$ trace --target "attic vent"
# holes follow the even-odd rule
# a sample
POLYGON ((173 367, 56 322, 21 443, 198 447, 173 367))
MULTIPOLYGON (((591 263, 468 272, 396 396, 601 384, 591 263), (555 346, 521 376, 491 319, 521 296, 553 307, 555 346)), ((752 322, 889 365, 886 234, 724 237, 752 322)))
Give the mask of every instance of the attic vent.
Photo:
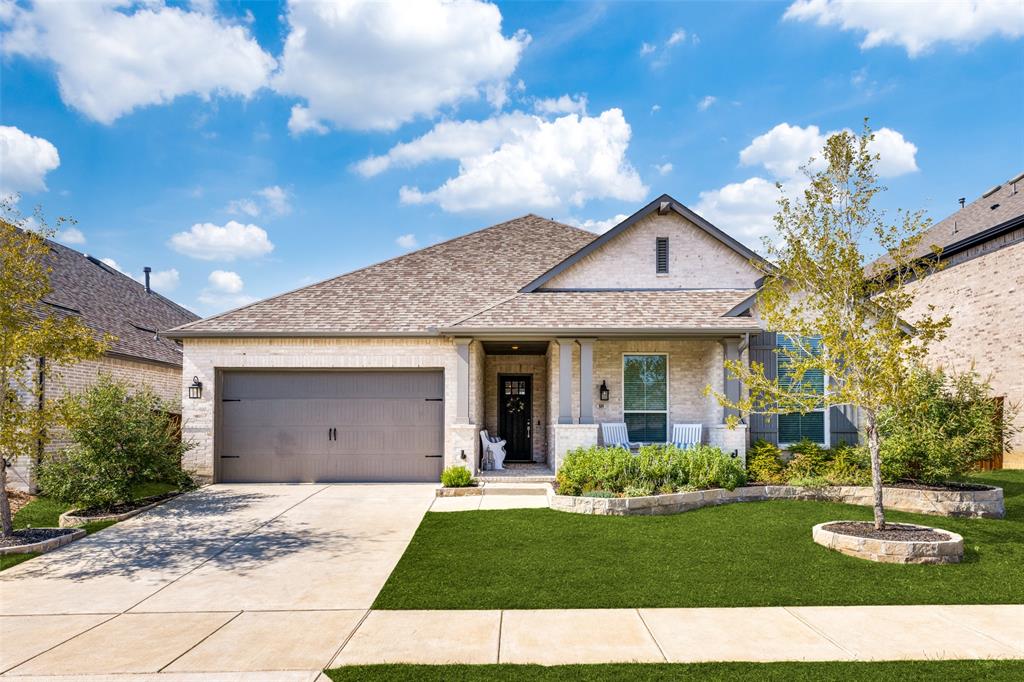
POLYGON ((984 192, 982 195, 983 198, 986 198, 990 196, 1000 189, 1001 185, 997 185, 984 192))
POLYGON ((141 331, 154 334, 154 336, 158 332, 154 329, 148 328, 135 323, 130 323, 133 327, 141 331))
POLYGON ((668 274, 669 270, 669 239, 665 237, 660 237, 656 239, 656 274, 668 274))
POLYGON ((1023 172, 1010 179, 1008 182, 1012 184, 1017 184, 1015 183, 1022 181, 1020 180, 1024 180, 1024 172, 1023 172))
POLYGON ((78 315, 78 314, 82 314, 80 310, 75 308, 55 303, 51 301, 43 300, 42 302, 49 306, 50 306, 59 310, 78 315))

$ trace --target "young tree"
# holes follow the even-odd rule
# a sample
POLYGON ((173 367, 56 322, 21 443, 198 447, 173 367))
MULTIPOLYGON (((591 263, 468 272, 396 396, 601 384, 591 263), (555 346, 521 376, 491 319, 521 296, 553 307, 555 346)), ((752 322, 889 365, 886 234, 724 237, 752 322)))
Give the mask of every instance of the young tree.
POLYGON ((913 291, 907 284, 937 268, 937 258, 915 258, 915 251, 930 223, 920 211, 900 211, 893 223, 872 203, 881 190, 875 170, 878 157, 870 152, 871 132, 866 120, 861 136, 842 131, 827 138, 821 162, 808 164, 803 170, 809 183, 801 198, 795 201, 782 194, 774 221, 777 239, 764 241, 770 265, 754 264, 765 274, 756 309, 768 329, 786 335, 777 352, 778 363, 787 367, 784 380, 767 375, 761 363, 726 362, 728 371, 747 385, 749 396, 735 402, 712 390, 721 404, 744 412, 772 415, 813 410, 834 405, 855 405, 861 412, 871 463, 875 528, 884 528, 878 417, 882 408, 906 403, 912 371, 926 354, 930 343, 942 337, 950 322, 948 315, 935 320, 932 307, 918 319, 903 320, 913 301, 913 291), (873 241, 888 257, 884 268, 868 271, 864 247, 873 241), (830 378, 823 391, 823 377, 830 378))
MULTIPOLYGON (((41 301, 51 291, 46 257, 50 248, 45 240, 57 230, 48 228, 37 209, 34 219, 22 217, 9 200, 0 201, 0 532, 4 538, 14 534, 7 490, 7 469, 19 455, 33 460, 46 435, 46 427, 52 420, 51 406, 42 400, 41 390, 46 378, 56 365, 72 363, 99 355, 104 348, 104 340, 100 340, 74 316, 61 315, 41 301)), ((60 218, 58 226, 69 221, 60 218)))

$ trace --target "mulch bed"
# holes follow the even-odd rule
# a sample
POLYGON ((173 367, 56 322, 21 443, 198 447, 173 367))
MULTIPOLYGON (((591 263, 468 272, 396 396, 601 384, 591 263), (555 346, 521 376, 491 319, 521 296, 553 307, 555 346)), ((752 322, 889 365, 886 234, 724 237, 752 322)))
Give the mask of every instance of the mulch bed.
POLYGON ((0 537, 0 547, 12 547, 32 544, 72 533, 77 532, 77 529, 69 528, 29 528, 25 529, 15 530, 13 536, 9 538, 0 537))
POLYGON ((16 514, 19 510, 35 499, 35 496, 29 494, 19 490, 7 489, 7 493, 11 509, 12 515, 16 514))
POLYGON ((893 484, 885 484, 885 487, 893 488, 935 491, 954 491, 958 492, 967 491, 986 491, 995 489, 991 486, 976 484, 951 482, 940 484, 928 484, 906 481, 893 484))
POLYGON ((73 513, 76 518, 97 518, 126 513, 140 508, 178 495, 177 491, 130 501, 103 508, 96 507, 87 509, 77 510, 73 513))
POLYGON ((951 536, 945 533, 921 527, 894 523, 887 523, 883 530, 876 530, 872 522, 837 522, 826 525, 824 529, 838 534, 871 539, 913 542, 932 542, 949 540, 951 536))

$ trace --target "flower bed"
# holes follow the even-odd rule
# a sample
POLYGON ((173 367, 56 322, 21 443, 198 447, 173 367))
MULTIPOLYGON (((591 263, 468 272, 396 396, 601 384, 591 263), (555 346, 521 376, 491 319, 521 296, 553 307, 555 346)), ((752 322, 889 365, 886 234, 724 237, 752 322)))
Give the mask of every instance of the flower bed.
POLYGON ((814 542, 847 555, 881 563, 930 564, 959 563, 963 556, 963 538, 958 534, 941 529, 911 524, 887 524, 883 531, 875 530, 873 524, 868 522, 834 521, 817 524, 813 527, 812 536, 814 542))
MULTIPOLYGON (((550 508, 564 512, 599 515, 630 515, 675 514, 707 506, 737 502, 789 499, 827 501, 869 506, 873 505, 873 496, 871 487, 841 486, 817 488, 769 485, 765 486, 744 486, 729 490, 719 488, 704 490, 635 497, 592 497, 552 494, 549 498, 550 508)), ((882 491, 885 508, 901 511, 948 516, 1003 518, 1005 514, 1002 489, 995 487, 981 490, 965 489, 936 490, 916 488, 886 488, 882 491)))

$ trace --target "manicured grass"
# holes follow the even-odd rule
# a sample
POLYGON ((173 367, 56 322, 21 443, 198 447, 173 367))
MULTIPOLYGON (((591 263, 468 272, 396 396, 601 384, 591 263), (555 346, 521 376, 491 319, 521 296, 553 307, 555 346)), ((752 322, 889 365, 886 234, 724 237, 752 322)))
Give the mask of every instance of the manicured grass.
POLYGON ((455 680, 462 682, 484 681, 539 682, 566 680, 653 682, 664 680, 694 680, 807 682, 830 681, 856 682, 863 681, 941 680, 948 682, 1019 680, 1024 676, 1024 661, 901 661, 886 662, 767 663, 636 664, 554 666, 550 667, 526 665, 444 665, 436 666, 402 665, 354 666, 329 670, 325 673, 336 682, 423 682, 455 680))
POLYGON ((779 501, 731 504, 662 517, 606 517, 577 515, 541 509, 426 514, 409 547, 374 603, 376 609, 503 609, 903 604, 1024 603, 1024 470, 979 474, 972 480, 1004 487, 1007 519, 960 519, 891 512, 889 519, 934 525, 962 534, 965 539, 965 562, 955 565, 903 565, 879 564, 842 555, 813 543, 810 530, 815 523, 841 519, 871 519, 871 508, 807 501, 779 501))
MULTIPOLYGON (((41 496, 32 501, 19 510, 13 517, 14 529, 48 527, 58 527, 60 515, 73 507, 46 496, 41 496)), ((140 485, 135 488, 136 499, 160 495, 175 490, 175 486, 163 483, 148 483, 140 485)), ((39 555, 35 553, 26 553, 0 556, 0 571, 4 570, 39 555)), ((82 528, 89 534, 99 531, 116 523, 112 521, 99 521, 85 524, 82 528)))

